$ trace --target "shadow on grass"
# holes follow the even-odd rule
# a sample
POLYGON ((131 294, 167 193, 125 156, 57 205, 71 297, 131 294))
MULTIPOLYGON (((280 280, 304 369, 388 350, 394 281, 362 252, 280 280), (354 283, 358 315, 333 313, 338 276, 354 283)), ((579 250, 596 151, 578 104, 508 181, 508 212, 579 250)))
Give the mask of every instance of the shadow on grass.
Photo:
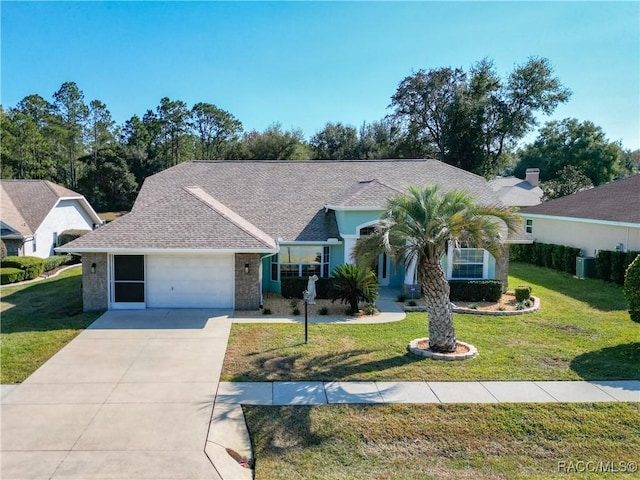
POLYGON ((251 406, 243 405, 244 416, 252 438, 261 433, 259 442, 254 442, 254 456, 258 458, 268 455, 282 455, 295 448, 306 448, 326 442, 329 438, 314 432, 311 426, 312 422, 310 416, 312 409, 307 406, 251 406))
POLYGON ((571 361, 570 368, 586 380, 599 380, 606 379, 629 380, 640 380, 640 342, 625 344, 601 349, 579 355, 571 361))
POLYGON ((425 360, 408 352, 402 355, 398 355, 382 359, 371 360, 367 358, 375 351, 361 349, 329 353, 308 357, 300 353, 281 356, 270 354, 261 354, 251 362, 251 367, 246 371, 233 375, 232 381, 294 381, 299 380, 332 381, 346 379, 373 372, 380 372, 390 369, 400 367, 425 360))
MULTIPOLYGON (((596 279, 579 279, 568 274, 550 269, 521 263, 510 263, 510 274, 523 282, 540 286, 587 304, 593 308, 603 311, 627 310, 627 304, 620 286, 615 284, 596 279)), ((536 295, 535 287, 532 294, 536 295)), ((514 285, 509 286, 513 289, 514 285)))
POLYGON ((84 314, 82 308, 81 275, 70 276, 26 285, 18 290, 8 294, 2 294, 2 302, 8 304, 2 312, 2 320, 0 330, 4 334, 19 332, 36 332, 66 329, 83 329, 96 318, 96 314, 84 314))

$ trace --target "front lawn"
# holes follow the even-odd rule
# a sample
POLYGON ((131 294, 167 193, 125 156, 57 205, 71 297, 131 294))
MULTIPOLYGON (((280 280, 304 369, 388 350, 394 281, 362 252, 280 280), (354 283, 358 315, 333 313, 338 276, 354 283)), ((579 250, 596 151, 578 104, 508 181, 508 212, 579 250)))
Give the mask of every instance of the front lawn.
POLYGON ((401 405, 343 405, 266 407, 243 406, 254 449, 257 480, 322 479, 377 479, 381 480, 464 479, 482 480, 486 479, 611 478, 638 478, 633 470, 640 455, 640 403, 609 403, 603 404, 401 405))
POLYGON ((0 307, 1 323, 0 327, 1 353, 1 367, 0 384, 20 383, 25 379, 98 317, 100 312, 83 313, 81 287, 82 270, 79 266, 63 272, 51 279, 17 286, 7 286, 0 288, 0 307))
POLYGON ((511 264, 510 288, 523 284, 532 285, 534 295, 541 298, 543 308, 535 314, 511 317, 494 317, 456 314, 454 321, 458 338, 477 346, 481 355, 472 360, 463 362, 439 362, 416 357, 406 352, 407 343, 414 338, 427 336, 426 313, 411 313, 401 322, 373 325, 310 324, 309 329, 309 345, 304 345, 303 326, 288 324, 233 324, 221 380, 234 381, 316 380, 320 381, 389 380, 571 380, 640 379, 640 325, 630 321, 625 300, 620 287, 597 280, 580 280, 563 273, 524 264, 511 264))

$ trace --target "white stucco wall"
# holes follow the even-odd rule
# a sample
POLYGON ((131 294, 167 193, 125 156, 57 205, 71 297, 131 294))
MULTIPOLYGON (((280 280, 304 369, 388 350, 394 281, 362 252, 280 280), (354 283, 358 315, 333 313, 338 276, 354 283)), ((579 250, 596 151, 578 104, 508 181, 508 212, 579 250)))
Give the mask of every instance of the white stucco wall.
POLYGON ((544 218, 529 217, 523 214, 523 218, 531 218, 533 222, 532 238, 537 242, 563 245, 580 248, 584 256, 595 256, 597 250, 615 250, 618 244, 623 244, 623 251, 633 250, 640 251, 640 224, 638 227, 622 226, 610 224, 602 224, 544 218))
POLYGON ((54 246, 54 234, 59 234, 66 230, 74 229, 89 230, 93 230, 93 220, 80 204, 78 200, 62 200, 49 213, 35 233, 36 246, 36 250, 34 251, 32 242, 26 242, 24 246, 24 255, 46 258, 54 254, 53 250, 54 246))

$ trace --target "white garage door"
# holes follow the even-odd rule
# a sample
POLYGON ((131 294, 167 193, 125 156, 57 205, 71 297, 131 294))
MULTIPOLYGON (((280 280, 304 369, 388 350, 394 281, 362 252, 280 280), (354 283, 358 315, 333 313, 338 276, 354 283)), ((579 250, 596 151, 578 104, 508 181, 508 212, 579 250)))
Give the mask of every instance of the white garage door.
POLYGON ((199 256, 170 256, 150 255, 146 256, 146 279, 147 307, 152 308, 233 308, 234 284, 234 255, 199 256))

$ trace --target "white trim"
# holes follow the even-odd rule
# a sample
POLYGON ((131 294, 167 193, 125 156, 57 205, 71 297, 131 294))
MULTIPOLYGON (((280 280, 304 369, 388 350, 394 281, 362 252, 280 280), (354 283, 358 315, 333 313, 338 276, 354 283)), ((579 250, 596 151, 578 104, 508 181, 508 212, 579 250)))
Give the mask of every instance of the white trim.
POLYGON ((357 207, 341 206, 325 204, 325 210, 344 211, 377 211, 381 212, 385 210, 385 206, 359 206, 357 207))
POLYGON ((323 241, 290 241, 280 240, 278 244, 280 246, 293 246, 297 245, 301 246, 310 245, 321 245, 326 246, 339 245, 343 243, 341 240, 335 241, 327 241, 329 240, 323 241))
POLYGON ((55 248, 55 252, 70 253, 96 253, 119 254, 141 255, 154 254, 217 254, 240 253, 277 253, 279 249, 264 249, 260 248, 254 249, 236 249, 232 248, 218 249, 189 249, 167 248, 115 248, 95 247, 73 248, 65 248, 64 246, 55 248))
POLYGON ((560 221, 584 223, 604 225, 636 228, 640 228, 640 223, 622 222, 603 220, 592 219, 576 217, 572 217, 549 215, 518 212, 520 216, 526 219, 527 217, 560 221))

